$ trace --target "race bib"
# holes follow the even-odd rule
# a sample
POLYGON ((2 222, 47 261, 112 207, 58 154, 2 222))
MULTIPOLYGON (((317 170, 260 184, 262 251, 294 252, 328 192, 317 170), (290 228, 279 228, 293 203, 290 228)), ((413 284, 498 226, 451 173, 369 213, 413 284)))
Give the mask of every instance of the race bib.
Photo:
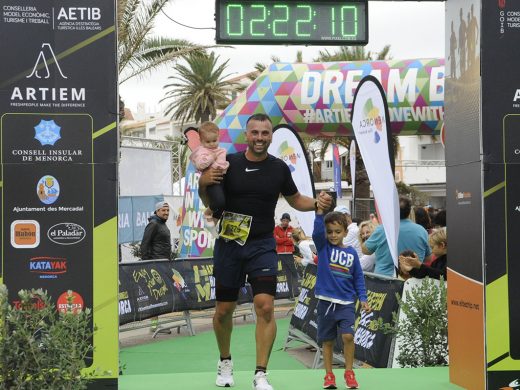
POLYGON ((245 244, 250 232, 252 221, 252 216, 225 211, 222 216, 220 223, 221 225, 219 237, 228 240, 232 240, 236 241, 239 245, 243 246, 245 244))

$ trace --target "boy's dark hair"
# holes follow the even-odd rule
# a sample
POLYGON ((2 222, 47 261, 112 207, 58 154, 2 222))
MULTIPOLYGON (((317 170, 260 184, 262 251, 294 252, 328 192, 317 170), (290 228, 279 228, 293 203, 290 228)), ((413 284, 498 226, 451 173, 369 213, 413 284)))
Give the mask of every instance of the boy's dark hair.
POLYGON ((399 199, 400 215, 400 219, 405 219, 409 217, 411 210, 411 199, 405 196, 400 196, 399 199))
POLYGON ((326 224, 333 223, 337 223, 343 226, 345 230, 348 230, 348 222, 345 214, 338 212, 333 211, 326 214, 324 219, 324 223, 326 224))
POLYGON ((257 113, 252 115, 247 119, 246 124, 246 125, 252 120, 261 121, 259 122, 269 121, 272 125, 272 122, 269 116, 263 113, 257 113))

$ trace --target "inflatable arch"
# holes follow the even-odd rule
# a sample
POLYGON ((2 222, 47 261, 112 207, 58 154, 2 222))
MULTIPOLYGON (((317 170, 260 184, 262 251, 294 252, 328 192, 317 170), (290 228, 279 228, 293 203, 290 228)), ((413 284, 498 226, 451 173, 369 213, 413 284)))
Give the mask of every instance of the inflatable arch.
MULTIPOLYGON (((317 136, 354 135, 350 121, 353 99, 357 87, 363 76, 374 75, 381 83, 387 95, 392 133, 398 135, 439 135, 443 124, 444 108, 444 59, 416 59, 407 60, 320 63, 302 64, 275 63, 271 65, 240 95, 235 99, 215 121, 220 129, 220 144, 230 153, 246 150, 245 134, 246 120, 254 113, 267 113, 271 118, 274 126, 286 125, 297 132, 317 136)), ((198 175, 193 165, 189 164, 186 174, 185 199, 181 215, 180 244, 180 257, 199 257, 212 256, 215 239, 204 229, 202 214, 204 207, 198 196, 198 175)))
POLYGON ((250 115, 260 112, 268 114, 271 118, 274 126, 287 124, 297 132, 317 136, 353 135, 350 119, 353 99, 357 85, 364 76, 373 75, 381 82, 386 93, 388 101, 392 133, 396 135, 439 135, 442 126, 444 114, 444 78, 445 74, 444 59, 411 59, 405 60, 310 63, 275 63, 270 65, 246 90, 234 100, 215 121, 221 130, 221 145, 231 153, 246 149, 244 134, 246 121, 250 115))

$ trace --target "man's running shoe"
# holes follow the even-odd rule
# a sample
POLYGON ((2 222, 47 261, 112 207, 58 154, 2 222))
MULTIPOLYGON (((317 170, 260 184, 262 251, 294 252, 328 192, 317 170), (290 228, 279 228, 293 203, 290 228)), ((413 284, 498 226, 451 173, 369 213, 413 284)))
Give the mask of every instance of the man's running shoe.
POLYGON ((335 378, 335 376, 332 372, 328 372, 325 376, 324 379, 324 383, 323 388, 326 389, 337 389, 335 378))
POLYGON ((266 372, 260 371, 259 372, 255 374, 253 382, 253 390, 273 390, 273 388, 269 383, 266 372))
POLYGON ((220 387, 230 387, 234 386, 233 371, 233 362, 229 358, 224 360, 219 360, 217 368, 217 372, 216 385, 220 387))
POLYGON ((356 380, 355 375, 353 370, 346 370, 344 376, 345 381, 346 383, 346 387, 350 389, 357 389, 359 386, 356 380))

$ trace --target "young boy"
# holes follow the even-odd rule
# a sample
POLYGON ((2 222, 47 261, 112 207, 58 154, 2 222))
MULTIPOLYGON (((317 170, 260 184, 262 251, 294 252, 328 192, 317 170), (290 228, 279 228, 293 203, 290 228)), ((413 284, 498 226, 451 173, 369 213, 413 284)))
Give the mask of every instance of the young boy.
POLYGON ((315 296, 320 299, 317 309, 318 319, 318 342, 322 343, 324 366, 326 372, 323 389, 336 389, 335 377, 332 371, 333 350, 338 330, 341 334, 344 346, 345 370, 344 377, 347 388, 359 388, 352 369, 354 356, 354 341, 355 301, 359 298, 362 308, 366 311, 370 311, 365 288, 364 277, 357 253, 353 247, 344 247, 343 239, 347 234, 348 222, 345 215, 339 212, 330 212, 324 217, 324 211, 318 208, 315 219, 313 235, 312 237, 318 252, 318 266, 315 296))

